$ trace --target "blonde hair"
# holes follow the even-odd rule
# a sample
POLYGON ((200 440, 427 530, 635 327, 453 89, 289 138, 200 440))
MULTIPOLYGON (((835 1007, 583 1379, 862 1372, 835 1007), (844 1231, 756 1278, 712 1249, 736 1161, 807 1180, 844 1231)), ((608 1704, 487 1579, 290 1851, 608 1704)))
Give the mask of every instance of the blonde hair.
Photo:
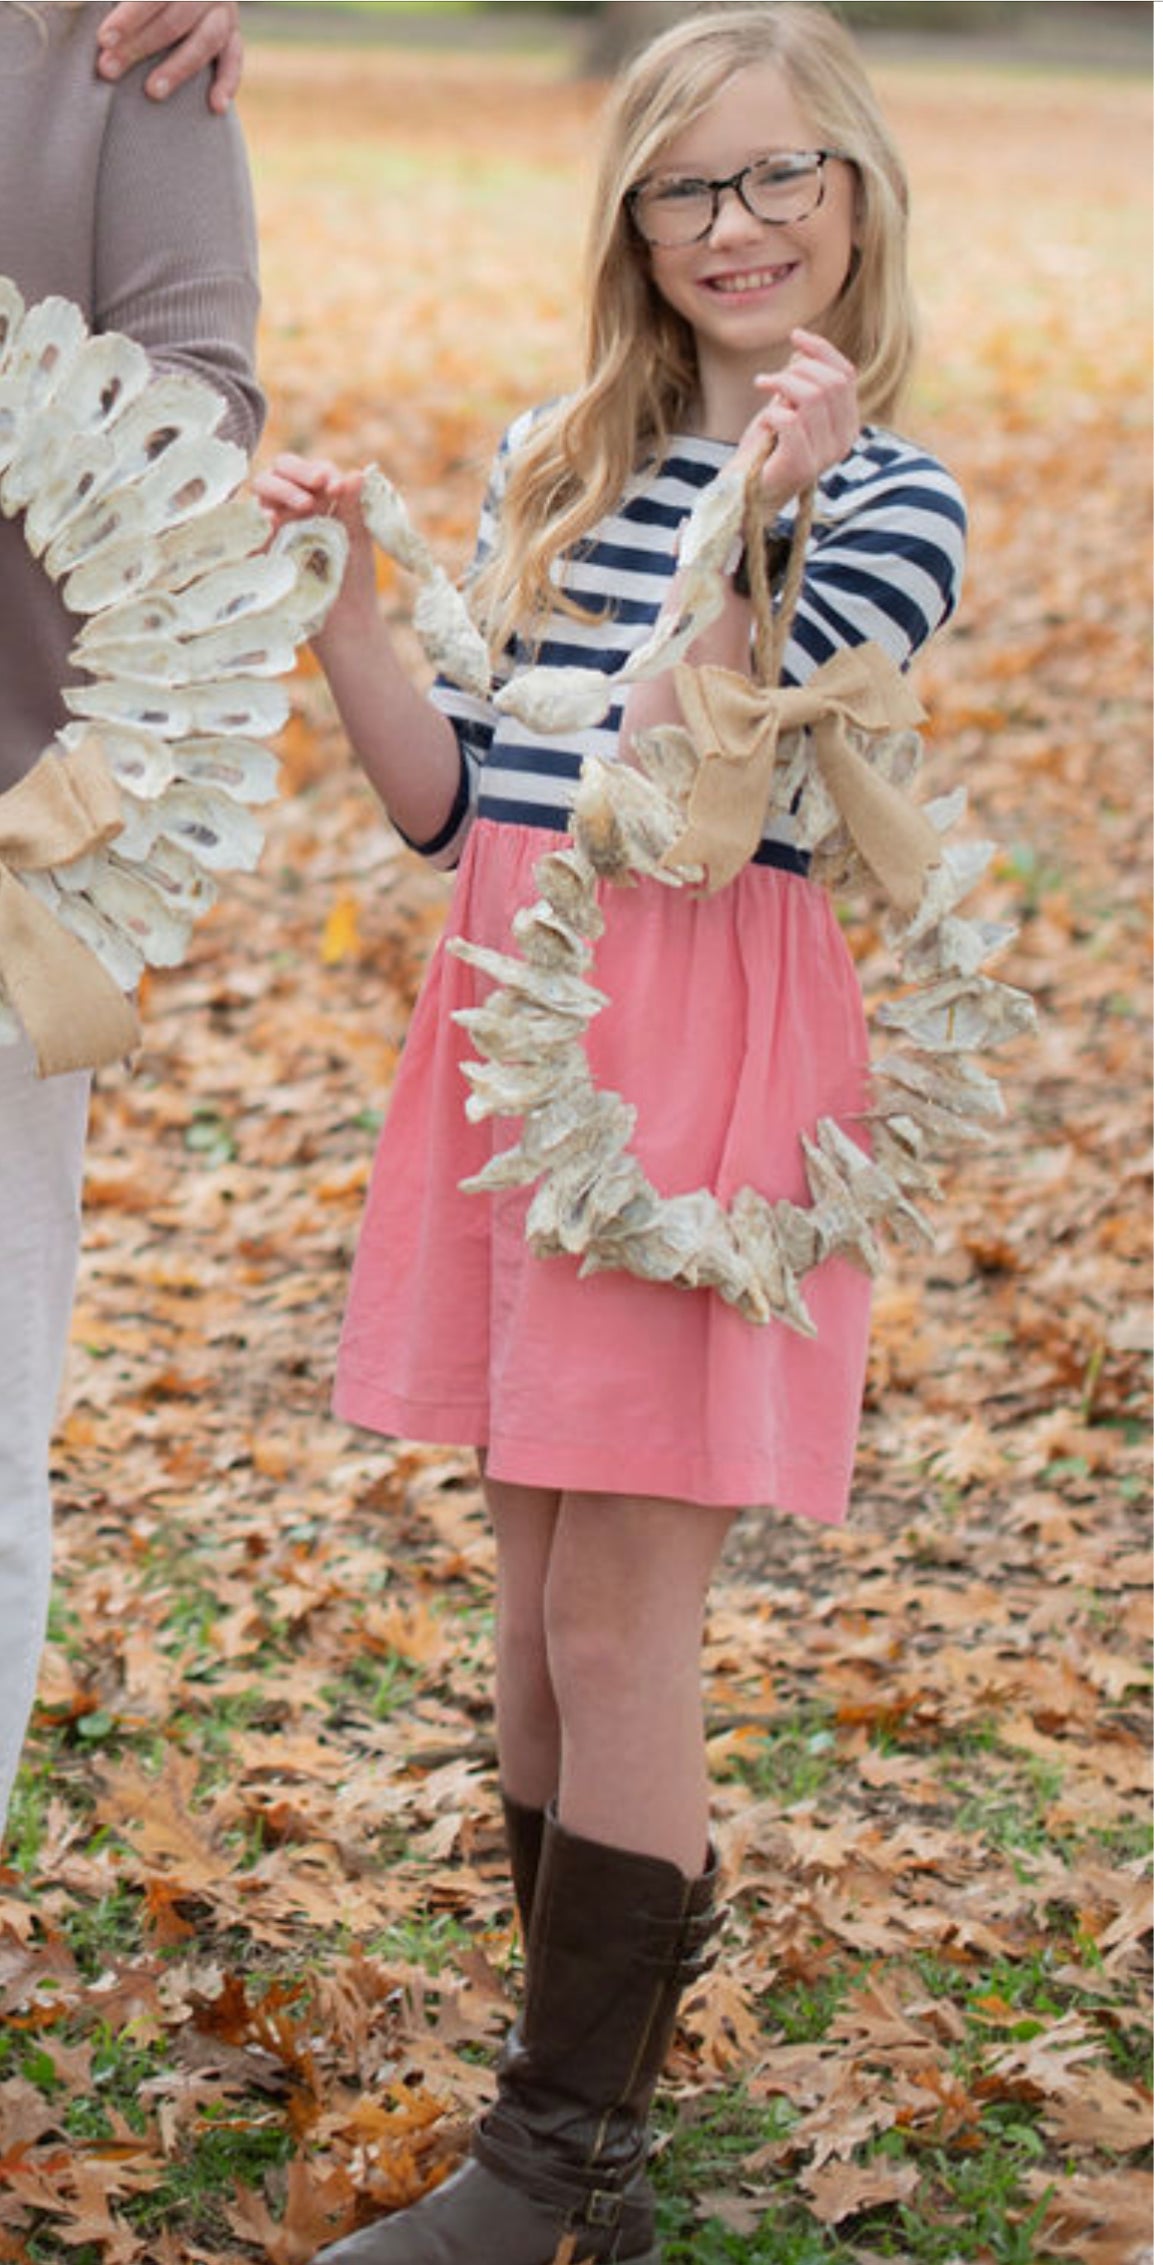
POLYGON ((843 150, 855 170, 857 247, 843 292, 821 327, 858 367, 862 415, 884 421, 899 402, 915 355, 916 327, 907 275, 908 183, 851 37, 822 0, 787 0, 771 5, 749 4, 701 9, 655 38, 628 66, 612 92, 585 256, 584 279, 588 319, 583 382, 577 392, 540 417, 512 463, 503 499, 497 548, 478 578, 474 601, 492 642, 500 648, 517 630, 533 635, 554 607, 580 611, 555 586, 551 568, 613 508, 636 468, 658 458, 698 401, 694 333, 659 294, 626 207, 627 194, 669 142, 693 122, 737 73, 757 65, 777 65, 819 145, 843 150))

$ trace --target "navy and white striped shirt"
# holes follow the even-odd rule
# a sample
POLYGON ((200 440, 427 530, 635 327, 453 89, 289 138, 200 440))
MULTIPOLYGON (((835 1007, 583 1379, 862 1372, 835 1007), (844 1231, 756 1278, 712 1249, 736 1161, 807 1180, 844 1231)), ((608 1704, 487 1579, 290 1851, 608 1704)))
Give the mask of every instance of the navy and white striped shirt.
MULTIPOLYGON (((785 654, 784 681, 802 684, 839 649, 875 639, 901 669, 956 606, 963 568, 966 511, 957 484, 935 459, 885 428, 865 427, 849 456, 817 482, 814 526, 806 557, 802 594, 785 654)), ((562 580, 572 596, 599 616, 592 625, 564 614, 556 617, 536 656, 539 666, 589 666, 614 675, 650 633, 672 580, 680 530, 699 494, 733 455, 733 443, 683 436, 674 440, 661 466, 634 479, 619 505, 565 563, 562 580)), ((421 851, 439 866, 455 864, 475 815, 563 832, 568 826, 571 795, 587 753, 615 759, 624 699, 618 697, 601 725, 553 738, 538 735, 474 696, 438 680, 431 697, 454 723, 462 753, 462 786, 446 826, 421 851)), ((492 548, 508 458, 529 429, 527 416, 510 429, 500 452, 481 520, 477 562, 492 548)), ((808 860, 796 846, 793 820, 770 821, 757 853, 758 860, 806 872, 808 860)), ((526 666, 528 656, 516 654, 511 666, 526 666)), ((784 517, 789 533, 795 506, 784 517)))

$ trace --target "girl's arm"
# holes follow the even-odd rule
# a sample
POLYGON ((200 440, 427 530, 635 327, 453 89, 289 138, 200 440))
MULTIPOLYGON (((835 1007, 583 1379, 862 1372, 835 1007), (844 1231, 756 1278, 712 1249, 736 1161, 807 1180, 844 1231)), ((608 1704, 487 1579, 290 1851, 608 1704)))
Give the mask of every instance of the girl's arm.
MULTIPOLYGON (((861 427, 854 366, 829 342, 807 331, 793 333, 796 351, 784 370, 755 380, 768 397, 745 430, 736 450, 734 467, 749 474, 758 466, 769 521, 795 500, 800 492, 849 454, 861 427)), ((752 603, 726 583, 723 611, 689 647, 685 658, 692 667, 713 663, 745 675, 751 672, 752 603)), ((625 749, 638 731, 679 719, 679 710, 669 674, 636 686, 626 706, 620 738, 625 749)), ((679 576, 666 608, 673 612, 681 606, 685 576, 679 576)))
POLYGON ((464 764, 455 727, 412 682, 397 655, 377 600, 373 546, 359 507, 361 473, 342 474, 330 463, 283 454, 255 480, 256 493, 277 526, 324 510, 341 519, 349 539, 349 559, 342 587, 313 646, 328 679, 345 730, 356 756, 394 823, 409 842, 422 850, 440 839, 463 792, 464 764))

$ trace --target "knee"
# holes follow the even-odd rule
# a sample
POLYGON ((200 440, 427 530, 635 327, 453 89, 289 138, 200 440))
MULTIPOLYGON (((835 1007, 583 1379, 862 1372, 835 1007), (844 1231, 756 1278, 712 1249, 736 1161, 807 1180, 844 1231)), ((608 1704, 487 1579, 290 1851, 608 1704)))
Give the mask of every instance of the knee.
POLYGON ((582 1709, 588 1714, 618 1711, 640 1679, 640 1649, 634 1639, 641 1622, 642 1604, 621 1593, 609 1595, 563 1581, 551 1583, 546 1596, 546 1657, 557 1704, 564 1718, 582 1709))

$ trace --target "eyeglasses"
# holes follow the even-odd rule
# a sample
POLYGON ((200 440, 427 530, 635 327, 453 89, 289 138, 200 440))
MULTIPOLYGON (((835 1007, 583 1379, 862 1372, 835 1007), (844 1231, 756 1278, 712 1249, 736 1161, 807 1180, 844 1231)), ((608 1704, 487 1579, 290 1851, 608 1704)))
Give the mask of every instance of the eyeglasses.
POLYGON ((666 173, 644 180, 629 191, 626 202, 632 221, 645 242, 669 249, 698 242, 713 231, 724 195, 732 189, 751 216, 769 225, 790 225, 807 219, 821 204, 825 190, 824 167, 828 158, 844 158, 838 150, 775 152, 720 180, 666 173))

